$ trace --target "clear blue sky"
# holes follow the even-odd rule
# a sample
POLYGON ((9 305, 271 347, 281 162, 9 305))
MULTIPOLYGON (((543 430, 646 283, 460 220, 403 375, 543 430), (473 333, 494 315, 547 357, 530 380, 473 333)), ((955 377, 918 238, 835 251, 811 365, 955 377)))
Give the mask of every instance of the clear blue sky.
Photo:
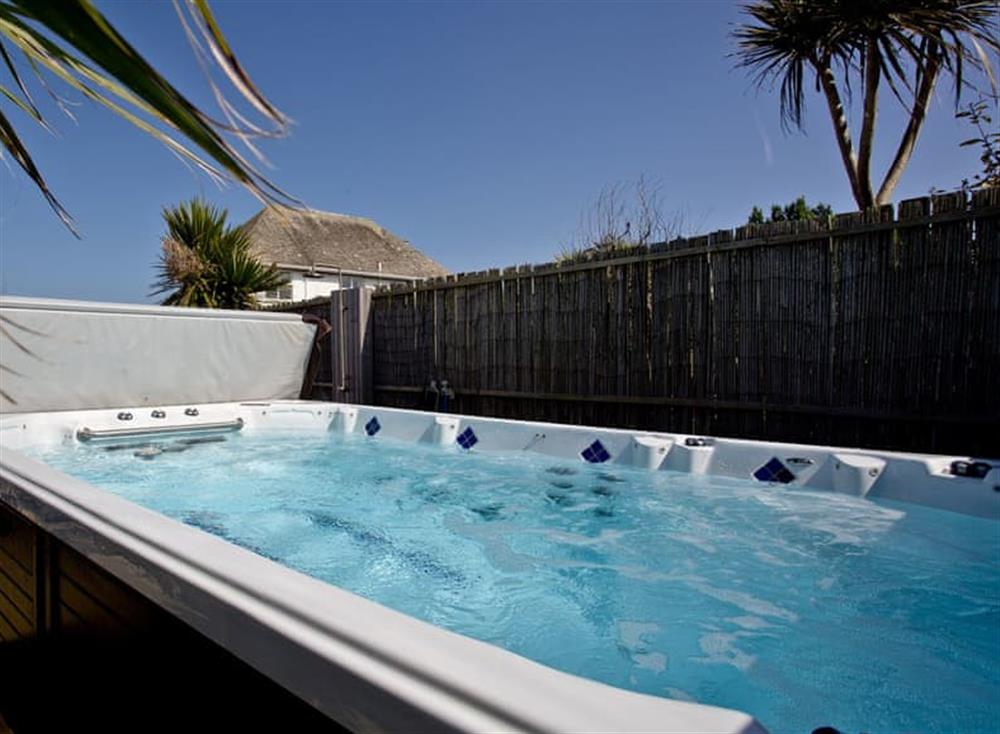
MULTIPOLYGON (((776 94, 754 93, 744 72, 733 69, 729 32, 740 16, 736 2, 427 3, 241 2, 216 0, 212 6, 237 53, 259 85, 296 123, 290 138, 264 144, 275 181, 314 208, 372 217, 456 272, 547 260, 576 232, 582 211, 605 185, 644 176, 659 182, 666 210, 684 212, 691 228, 700 232, 742 224, 753 205, 788 201, 801 193, 845 211, 854 208, 821 98, 811 93, 806 135, 780 133, 776 94)), ((227 207, 237 222, 255 213, 260 204, 238 186, 220 192, 210 181, 191 172, 157 143, 102 109, 85 103, 75 110, 79 125, 53 114, 61 136, 53 139, 6 105, 57 195, 74 216, 85 239, 77 242, 58 222, 33 186, 14 168, 0 171, 0 291, 17 294, 144 302, 150 289, 162 231, 160 208, 200 193, 227 207)), ((206 89, 169 2, 122 1, 98 3, 120 30, 194 100, 207 103, 206 89)), ((953 117, 950 84, 941 86, 913 161, 897 191, 897 200, 956 185, 976 169, 975 151, 956 147, 969 131, 953 117)), ((899 128, 900 115, 891 99, 884 99, 876 159, 884 167, 899 128)))

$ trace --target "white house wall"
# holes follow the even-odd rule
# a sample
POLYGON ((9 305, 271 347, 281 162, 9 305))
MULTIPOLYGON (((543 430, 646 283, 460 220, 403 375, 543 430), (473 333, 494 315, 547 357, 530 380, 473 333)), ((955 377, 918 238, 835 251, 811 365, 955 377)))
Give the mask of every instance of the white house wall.
POLYGON ((333 275, 325 275, 321 277, 306 277, 302 272, 291 272, 285 271, 292 289, 291 297, 287 299, 276 299, 268 297, 264 294, 258 294, 258 298, 265 303, 280 301, 298 301, 327 296, 333 291, 344 288, 385 285, 396 281, 388 279, 381 279, 350 275, 337 276, 333 275))

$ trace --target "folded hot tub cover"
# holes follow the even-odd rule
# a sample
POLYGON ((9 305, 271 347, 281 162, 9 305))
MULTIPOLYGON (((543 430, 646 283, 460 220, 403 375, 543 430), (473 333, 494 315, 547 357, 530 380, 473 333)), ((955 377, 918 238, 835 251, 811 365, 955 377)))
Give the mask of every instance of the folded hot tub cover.
POLYGON ((91 409, 121 406, 166 405, 298 398, 316 327, 302 322, 300 315, 245 311, 231 311, 25 298, 1 297, 0 302, 0 391, 0 411, 4 413, 91 409))

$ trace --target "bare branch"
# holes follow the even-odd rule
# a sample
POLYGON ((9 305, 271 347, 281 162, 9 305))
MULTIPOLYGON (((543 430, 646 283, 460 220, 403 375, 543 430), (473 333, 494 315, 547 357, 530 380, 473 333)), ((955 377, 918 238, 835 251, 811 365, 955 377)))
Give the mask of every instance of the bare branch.
POLYGON ((611 253, 628 250, 676 238, 685 228, 686 218, 683 212, 677 210, 665 213, 659 186, 642 175, 633 183, 628 185, 617 183, 606 186, 582 213, 577 234, 563 250, 560 257, 569 260, 591 259, 611 253))

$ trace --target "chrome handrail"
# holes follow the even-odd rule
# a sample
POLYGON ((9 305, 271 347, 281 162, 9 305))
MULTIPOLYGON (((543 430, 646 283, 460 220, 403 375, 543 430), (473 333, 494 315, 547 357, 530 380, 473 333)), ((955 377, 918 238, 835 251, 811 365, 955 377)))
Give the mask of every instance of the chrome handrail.
POLYGON ((140 437, 140 436, 185 433, 193 433, 239 431, 244 425, 244 421, 241 417, 230 421, 181 425, 159 426, 113 429, 92 429, 85 426, 76 432, 77 439, 83 442, 105 438, 140 437))

